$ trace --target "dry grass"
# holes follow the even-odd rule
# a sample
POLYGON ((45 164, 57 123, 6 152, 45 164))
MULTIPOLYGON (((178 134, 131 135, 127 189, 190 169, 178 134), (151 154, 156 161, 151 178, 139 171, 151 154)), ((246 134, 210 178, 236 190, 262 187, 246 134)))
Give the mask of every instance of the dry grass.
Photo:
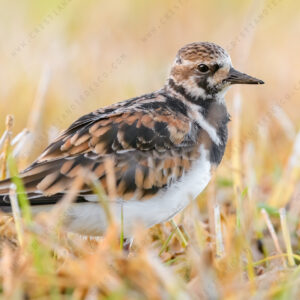
MULTIPOLYGON (((22 3, 3 0, 0 12, 1 61, 0 76, 0 132, 4 133, 0 143, 0 177, 16 171, 15 161, 19 169, 26 166, 59 131, 77 117, 98 107, 156 89, 161 87, 177 48, 188 42, 202 40, 213 41, 227 48, 236 68, 262 79, 266 82, 266 86, 233 88, 227 96, 229 110, 232 116, 230 127, 230 140, 223 160, 207 190, 172 222, 156 226, 148 231, 138 226, 133 248, 129 255, 120 250, 119 233, 113 222, 105 236, 100 241, 62 232, 54 212, 32 219, 24 198, 20 200, 24 219, 1 216, 0 294, 3 299, 23 299, 25 295, 34 299, 161 299, 177 298, 218 299, 296 299, 300 297, 300 251, 300 182, 300 131, 299 115, 300 81, 299 3, 291 0, 249 1, 203 1, 190 0, 141 2, 136 0, 80 2, 76 0, 37 2, 32 0, 22 3), (8 114, 14 115, 14 127, 11 119, 5 120, 8 114), (11 149, 15 158, 7 161, 11 149)), ((17 192, 22 188, 19 182, 15 181, 17 192)))

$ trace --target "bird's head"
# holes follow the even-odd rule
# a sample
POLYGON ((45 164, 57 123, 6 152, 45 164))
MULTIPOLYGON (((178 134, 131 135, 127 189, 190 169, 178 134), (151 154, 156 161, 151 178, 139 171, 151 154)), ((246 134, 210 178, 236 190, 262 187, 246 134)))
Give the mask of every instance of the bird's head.
POLYGON ((185 94, 196 101, 200 98, 204 100, 209 99, 216 98, 223 95, 232 84, 263 84, 263 81, 233 69, 230 57, 224 49, 214 43, 204 42, 198 42, 186 45, 178 51, 175 61, 172 67, 170 76, 167 85, 179 92, 185 94))

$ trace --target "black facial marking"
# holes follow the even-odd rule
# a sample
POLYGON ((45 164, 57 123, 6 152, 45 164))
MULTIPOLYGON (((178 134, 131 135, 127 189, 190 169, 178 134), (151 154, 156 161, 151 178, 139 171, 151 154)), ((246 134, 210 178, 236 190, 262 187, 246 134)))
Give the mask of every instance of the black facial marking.
POLYGON ((205 117, 210 106, 213 102, 213 99, 208 99, 204 100, 203 98, 199 97, 194 97, 189 94, 185 89, 183 86, 179 85, 176 84, 173 79, 169 79, 169 83, 170 87, 180 94, 185 97, 185 99, 193 103, 202 107, 203 109, 203 114, 205 117))
POLYGON ((220 65, 219 64, 215 64, 213 65, 212 65, 211 69, 214 74, 218 69, 219 71, 220 65))
POLYGON ((201 78, 197 79, 197 85, 203 89, 203 90, 207 91, 208 87, 208 81, 207 83, 208 76, 201 76, 201 78))
POLYGON ((186 92, 185 88, 181 85, 176 84, 173 79, 169 79, 169 86, 175 90, 175 91, 183 96, 189 101, 193 103, 198 104, 198 101, 196 100, 205 101, 202 99, 200 99, 192 96, 188 93, 186 92))

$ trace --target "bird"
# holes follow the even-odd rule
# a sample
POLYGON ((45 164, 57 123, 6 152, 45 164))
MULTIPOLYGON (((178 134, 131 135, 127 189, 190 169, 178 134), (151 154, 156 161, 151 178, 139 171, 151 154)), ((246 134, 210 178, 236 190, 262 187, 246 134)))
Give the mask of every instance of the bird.
MULTIPOLYGON (((233 68, 230 56, 222 47, 210 42, 195 42, 183 46, 177 53, 168 77, 162 88, 157 91, 116 103, 96 110, 79 118, 57 137, 30 166, 20 173, 33 212, 48 210, 61 200, 70 190, 77 176, 83 176, 83 183, 75 199, 65 212, 63 218, 63 225, 68 231, 90 236, 102 236, 108 228, 108 218, 91 184, 91 178, 96 178, 106 194, 109 192, 109 173, 113 173, 115 197, 109 200, 109 206, 118 223, 123 225, 124 237, 130 237, 136 224, 142 223, 147 228, 169 220, 182 210, 203 191, 210 181, 212 173, 222 160, 228 139, 228 124, 230 117, 226 107, 225 94, 233 84, 264 84, 262 80, 240 72, 233 68)), ((0 181, 0 211, 11 212, 11 206, 9 194, 11 178, 0 181)))

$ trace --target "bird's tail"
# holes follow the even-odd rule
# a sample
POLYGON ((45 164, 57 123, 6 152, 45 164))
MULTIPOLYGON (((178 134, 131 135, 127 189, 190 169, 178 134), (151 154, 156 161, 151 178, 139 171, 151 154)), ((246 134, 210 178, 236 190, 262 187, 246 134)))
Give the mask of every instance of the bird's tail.
MULTIPOLYGON (((12 180, 13 179, 10 178, 0 181, 0 211, 6 212, 10 212, 11 210, 11 206, 10 202, 9 193, 12 181, 12 180)), ((38 181, 36 178, 38 176, 32 175, 30 176, 20 176, 23 181, 26 191, 28 195, 37 193, 36 187, 36 185, 38 181)), ((40 195, 41 197, 41 193, 38 193, 40 195)))
MULTIPOLYGON (((49 196, 45 196, 42 192, 36 189, 36 183, 34 178, 24 177, 24 184, 26 191, 26 195, 30 205, 33 206, 42 206, 47 207, 47 206, 56 204, 59 201, 65 196, 65 193, 57 193, 49 196)), ((9 194, 11 183, 11 179, 6 179, 0 182, 0 211, 6 213, 11 213, 12 209, 9 194)), ((78 195, 74 202, 78 203, 87 202, 85 195, 78 195)))
MULTIPOLYGON (((37 189, 37 185, 41 180, 45 176, 46 176, 48 171, 55 168, 57 164, 55 162, 52 167, 53 168, 48 168, 48 162, 40 164, 40 166, 33 168, 34 165, 20 173, 20 177, 22 181, 26 191, 29 201, 31 205, 35 205, 36 203, 40 204, 57 203, 58 199, 57 195, 53 195, 53 197, 47 197, 42 194, 42 192, 37 189)), ((13 179, 9 178, 4 180, 0 181, 0 211, 9 212, 11 209, 9 194, 10 188, 13 179)))

